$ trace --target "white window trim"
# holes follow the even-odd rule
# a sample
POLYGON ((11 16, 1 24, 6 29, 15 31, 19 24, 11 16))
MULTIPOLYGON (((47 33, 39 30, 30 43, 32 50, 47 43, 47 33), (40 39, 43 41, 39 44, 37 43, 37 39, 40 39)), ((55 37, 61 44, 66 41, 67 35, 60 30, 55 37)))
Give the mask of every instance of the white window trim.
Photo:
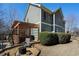
POLYGON ((64 29, 66 29, 61 26, 56 24, 54 25, 60 28, 64 29))
POLYGON ((46 22, 40 22, 43 24, 50 26, 52 26, 52 24, 44 23, 46 22))

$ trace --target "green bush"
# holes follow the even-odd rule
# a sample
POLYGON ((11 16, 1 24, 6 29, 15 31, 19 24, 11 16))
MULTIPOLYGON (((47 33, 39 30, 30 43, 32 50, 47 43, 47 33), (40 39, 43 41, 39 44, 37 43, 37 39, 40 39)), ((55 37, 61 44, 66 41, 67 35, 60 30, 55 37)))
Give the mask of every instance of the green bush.
POLYGON ((41 32, 39 35, 40 43, 44 45, 54 45, 60 43, 60 44, 64 44, 70 42, 71 35, 67 33, 55 33, 45 32, 41 32))
POLYGON ((70 42, 71 35, 66 33, 57 33, 59 38, 59 42, 60 44, 64 44, 70 42))
POLYGON ((54 45, 60 43, 60 44, 64 44, 68 42, 70 42, 71 35, 67 33, 55 33, 45 32, 41 32, 39 35, 40 43, 44 45, 54 45))
POLYGON ((39 35, 40 43, 44 45, 54 45, 58 43, 58 37, 56 33, 43 32, 42 31, 39 35))

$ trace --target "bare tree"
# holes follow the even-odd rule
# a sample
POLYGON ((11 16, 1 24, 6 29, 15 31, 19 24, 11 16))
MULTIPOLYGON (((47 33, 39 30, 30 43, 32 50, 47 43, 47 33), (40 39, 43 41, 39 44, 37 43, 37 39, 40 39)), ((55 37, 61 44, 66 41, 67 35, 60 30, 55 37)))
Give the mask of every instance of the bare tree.
POLYGON ((8 12, 9 10, 8 17, 8 21, 9 25, 8 23, 9 28, 11 28, 13 21, 18 20, 19 19, 19 15, 17 9, 15 8, 9 8, 8 12))
POLYGON ((5 26, 4 23, 4 14, 5 14, 3 10, 0 10, 0 35, 3 31, 5 26))
POLYGON ((3 22, 4 18, 3 14, 4 16, 4 11, 2 10, 0 10, 0 43, 2 43, 0 46, 0 48, 4 49, 3 48, 3 35, 2 35, 4 32, 4 20, 3 22))
MULTIPOLYGON (((5 9, 0 10, 0 30, 1 34, 2 32, 6 34, 10 34, 11 33, 11 29, 10 31, 13 21, 15 20, 18 20, 18 16, 19 17, 17 12, 18 12, 16 8, 10 8, 9 6, 9 8, 5 10, 5 9)), ((3 39, 2 41, 2 47, 3 45, 3 39)))
POLYGON ((0 19, 0 29, 4 26, 3 21, 4 20, 0 19))
POLYGON ((66 24, 66 25, 65 28, 66 26, 66 31, 73 32, 74 28, 76 25, 77 20, 76 19, 75 15, 70 15, 65 18, 66 24))

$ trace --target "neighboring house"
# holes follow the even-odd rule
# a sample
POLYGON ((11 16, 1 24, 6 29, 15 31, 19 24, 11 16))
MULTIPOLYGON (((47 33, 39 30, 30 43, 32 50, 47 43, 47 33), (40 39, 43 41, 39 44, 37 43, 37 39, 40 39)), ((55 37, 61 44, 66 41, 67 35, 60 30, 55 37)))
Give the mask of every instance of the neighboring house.
MULTIPOLYGON (((25 22, 18 21, 14 21, 11 28, 12 28, 13 43, 16 44, 14 45, 19 44, 25 41, 26 40, 28 40, 25 38, 30 38, 32 34, 30 33, 32 32, 31 29, 36 28, 38 32, 38 25, 36 24, 25 22)), ((34 41, 37 40, 38 40, 38 36, 36 36, 35 37, 34 41)), ((36 34, 38 35, 38 33, 36 34)))
POLYGON ((61 8, 60 8, 53 12, 47 8, 45 7, 41 4, 29 4, 27 12, 24 19, 26 23, 27 22, 37 24, 39 25, 39 31, 41 32, 45 31, 54 32, 65 32, 65 23, 63 14, 61 8))

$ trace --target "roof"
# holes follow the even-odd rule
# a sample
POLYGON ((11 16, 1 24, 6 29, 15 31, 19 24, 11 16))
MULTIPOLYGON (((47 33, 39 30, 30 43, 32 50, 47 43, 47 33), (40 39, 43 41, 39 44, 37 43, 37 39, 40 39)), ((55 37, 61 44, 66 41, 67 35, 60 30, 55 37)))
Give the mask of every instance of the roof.
POLYGON ((37 7, 44 10, 45 11, 50 14, 52 14, 52 11, 47 8, 41 4, 28 4, 36 7, 37 7))
POLYGON ((47 8, 46 7, 42 5, 41 8, 42 9, 47 12, 47 13, 52 14, 52 11, 47 8))
POLYGON ((61 8, 59 8, 54 11, 52 12, 54 13, 57 14, 55 13, 61 12, 61 13, 64 18, 61 8))
POLYGON ((14 21, 11 28, 17 28, 19 26, 20 29, 31 28, 38 28, 38 25, 36 24, 24 22, 18 21, 14 21))

